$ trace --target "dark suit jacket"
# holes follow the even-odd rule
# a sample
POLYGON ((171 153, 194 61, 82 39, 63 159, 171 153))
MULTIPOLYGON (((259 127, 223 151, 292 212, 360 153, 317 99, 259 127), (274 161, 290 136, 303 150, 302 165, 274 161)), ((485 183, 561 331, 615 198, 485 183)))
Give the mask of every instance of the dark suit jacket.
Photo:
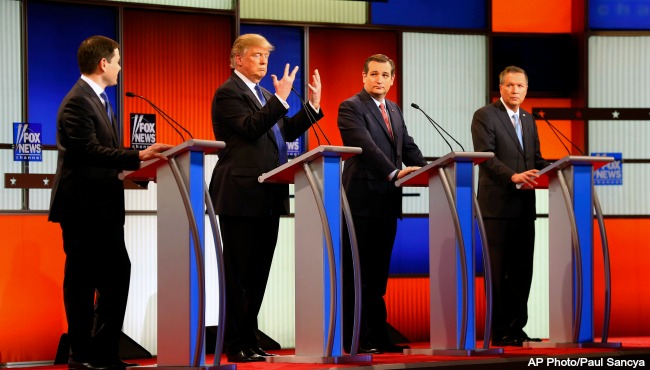
POLYGON ((140 166, 138 151, 119 149, 117 134, 110 122, 102 102, 90 86, 80 78, 61 102, 57 118, 57 137, 58 159, 56 176, 54 180, 51 198, 49 220, 55 222, 106 222, 124 224, 125 214, 123 182, 117 178, 120 171, 125 169, 134 170, 140 166))
MULTIPOLYGON (((216 213, 233 216, 262 216, 289 214, 289 187, 285 184, 262 184, 258 182, 258 176, 279 166, 278 148, 272 128, 277 121, 286 142, 294 141, 310 127, 311 123, 304 108, 293 117, 286 117, 287 110, 276 96, 265 89, 262 89, 267 102, 265 106, 261 106, 257 98, 241 78, 233 72, 232 76, 218 88, 214 96, 212 106, 212 119, 215 138, 226 143, 226 147, 219 152, 219 159, 212 175, 210 190, 216 213)), ((323 118, 322 109, 317 113, 308 105, 309 109, 316 120, 323 118)))
POLYGON ((474 115, 471 128, 474 148, 478 152, 493 152, 496 157, 479 164, 478 201, 483 217, 490 218, 515 218, 520 217, 535 218, 535 192, 528 190, 518 190, 511 180, 511 175, 533 169, 542 169, 549 164, 541 155, 538 133, 536 123, 532 115, 520 108, 519 114, 522 126, 522 133, 524 148, 520 146, 513 124, 502 102, 499 100, 476 111, 474 115))
POLYGON ((388 175, 397 169, 402 169, 402 162, 408 166, 423 166, 427 163, 413 139, 408 133, 402 113, 397 104, 386 99, 385 101, 392 125, 394 140, 391 139, 379 109, 373 99, 366 91, 362 91, 340 104, 338 115, 338 126, 345 146, 361 147, 363 152, 346 160, 343 172, 343 183, 353 214, 368 217, 401 217, 402 200, 400 188, 395 187, 393 182, 388 180, 388 175))

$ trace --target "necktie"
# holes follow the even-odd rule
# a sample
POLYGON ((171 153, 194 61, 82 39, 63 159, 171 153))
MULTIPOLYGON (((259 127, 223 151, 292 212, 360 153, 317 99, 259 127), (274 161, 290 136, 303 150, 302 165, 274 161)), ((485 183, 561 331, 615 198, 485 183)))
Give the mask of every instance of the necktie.
POLYGON ((518 114, 513 114, 513 119, 515 128, 519 142, 522 148, 523 148, 522 130, 521 121, 520 123, 518 114))
MULTIPOLYGON (((278 149, 279 156, 279 160, 280 164, 287 163, 287 147, 281 132, 277 123, 272 127, 278 149)), ((258 83, 255 86, 255 90, 260 101, 263 107, 266 103, 266 100, 258 83)))
POLYGON ((106 93, 103 91, 100 95, 104 102, 105 109, 110 122, 111 122, 112 125, 112 112, 110 102, 106 93))
POLYGON ((393 139, 393 134, 389 118, 386 111, 385 107, 383 103, 380 103, 379 105, 382 116, 386 125, 390 138, 393 139))

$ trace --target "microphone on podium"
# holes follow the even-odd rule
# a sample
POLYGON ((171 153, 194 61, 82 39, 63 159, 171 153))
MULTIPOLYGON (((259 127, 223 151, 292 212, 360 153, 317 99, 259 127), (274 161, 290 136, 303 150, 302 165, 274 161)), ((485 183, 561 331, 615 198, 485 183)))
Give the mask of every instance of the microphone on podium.
POLYGON ((421 111, 443 139, 447 144, 452 152, 453 152, 453 148, 452 147, 448 141, 441 132, 440 129, 457 144, 458 144, 463 152, 465 151, 464 147, 451 135, 443 128, 422 110, 416 103, 412 103, 411 105, 412 107, 421 111))
POLYGON ((584 155, 583 151, 577 146, 568 138, 556 127, 549 122, 543 115, 535 112, 534 117, 536 118, 540 118, 544 120, 548 125, 551 130, 558 139, 565 149, 569 155, 572 155, 570 151, 559 136, 558 133, 566 140, 575 148, 579 151, 581 155, 584 155))
POLYGON ((132 92, 126 92, 125 95, 130 98, 136 97, 144 100, 158 113, 162 116, 162 117, 168 124, 181 138, 183 142, 186 140, 183 134, 179 131, 177 127, 181 129, 186 133, 193 139, 193 135, 186 129, 182 125, 177 122, 170 116, 148 99, 143 96, 136 94, 132 92))
POLYGON ((328 145, 332 145, 331 144, 329 140, 315 118, 312 114, 307 105, 305 101, 300 95, 296 89, 292 86, 291 88, 293 92, 297 95, 300 100, 303 107, 307 115, 309 120, 312 124, 312 126, 311 127, 316 137, 319 147, 320 145, 320 139, 316 130, 313 126, 315 126, 318 128, 325 139, 328 145))

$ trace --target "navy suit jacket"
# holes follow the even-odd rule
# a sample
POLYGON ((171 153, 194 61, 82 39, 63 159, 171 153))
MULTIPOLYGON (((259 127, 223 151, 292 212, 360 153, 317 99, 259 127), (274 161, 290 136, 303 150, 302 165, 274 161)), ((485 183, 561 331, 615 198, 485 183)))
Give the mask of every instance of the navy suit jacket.
MULTIPOLYGON (((262 89, 267 102, 263 108, 257 98, 243 80, 233 72, 231 77, 215 91, 212 106, 212 119, 215 138, 226 143, 226 147, 219 152, 219 160, 213 172, 210 187, 210 192, 215 208, 216 213, 233 216, 277 216, 289 213, 289 187, 285 184, 260 184, 257 178, 262 174, 272 170, 280 165, 277 145, 272 128, 277 121, 285 141, 292 142, 301 135, 312 125, 304 107, 293 117, 286 117, 287 110, 279 99, 266 89, 262 89)), ((323 117, 322 109, 317 113, 307 104, 312 115, 317 120, 323 117)))
POLYGON ((373 98, 363 89, 361 92, 341 103, 338 113, 338 125, 344 145, 362 148, 362 153, 345 160, 342 180, 353 214, 368 217, 401 217, 402 202, 401 195, 401 188, 396 187, 393 182, 388 180, 388 175, 397 169, 402 169, 402 162, 408 166, 423 166, 427 164, 421 152, 408 132, 401 111, 395 102, 384 99, 390 118, 394 139, 391 139, 379 109, 373 98))
MULTIPOLYGON (((125 214, 123 182, 117 178, 121 170, 134 170, 139 168, 140 162, 138 151, 120 149, 116 131, 110 121, 102 102, 87 82, 80 78, 61 102, 57 117, 57 143, 58 153, 57 170, 53 185, 50 206, 49 220, 56 222, 99 222, 124 224, 125 214)), ((116 123, 116 118, 113 114, 112 120, 116 123)))
POLYGON ((523 148, 520 146, 514 126, 502 102, 500 100, 479 109, 474 114, 471 128, 474 150, 478 152, 493 152, 496 157, 479 164, 478 201, 483 217, 490 218, 512 218, 525 217, 534 219, 536 214, 535 203, 535 192, 530 190, 518 190, 511 180, 512 174, 524 172, 531 169, 541 169, 550 164, 541 156, 540 145, 536 122, 531 114, 520 108, 519 114, 522 127, 523 148))

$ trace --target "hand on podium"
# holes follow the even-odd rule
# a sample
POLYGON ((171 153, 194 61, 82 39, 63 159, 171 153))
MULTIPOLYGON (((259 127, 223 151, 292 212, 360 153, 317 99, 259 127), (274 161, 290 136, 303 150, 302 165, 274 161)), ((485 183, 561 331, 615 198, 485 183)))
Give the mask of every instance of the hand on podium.
POLYGON ((409 174, 416 171, 422 167, 418 166, 409 166, 404 169, 400 170, 397 175, 397 179, 400 179, 409 174))
POLYGON ((536 174, 540 171, 536 169, 532 169, 521 173, 516 173, 512 175, 511 180, 516 184, 518 189, 523 187, 534 188, 538 183, 534 180, 540 176, 536 174))
POLYGON ((139 151, 139 157, 141 161, 145 161, 150 159, 157 158, 167 160, 167 157, 161 154, 163 152, 172 148, 174 146, 160 143, 154 143, 153 145, 143 150, 139 151))

